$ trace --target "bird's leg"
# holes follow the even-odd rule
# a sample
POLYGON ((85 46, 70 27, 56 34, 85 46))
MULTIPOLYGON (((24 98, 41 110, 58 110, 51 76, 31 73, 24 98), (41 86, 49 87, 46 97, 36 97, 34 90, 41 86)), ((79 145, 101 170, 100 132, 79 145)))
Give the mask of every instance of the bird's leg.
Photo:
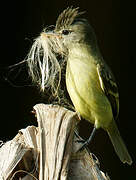
POLYGON ((89 145, 93 138, 96 132, 96 127, 94 127, 90 136, 86 141, 82 140, 81 141, 79 140, 78 142, 83 142, 83 144, 79 150, 77 151, 81 151, 85 149, 83 148, 85 148, 89 145))

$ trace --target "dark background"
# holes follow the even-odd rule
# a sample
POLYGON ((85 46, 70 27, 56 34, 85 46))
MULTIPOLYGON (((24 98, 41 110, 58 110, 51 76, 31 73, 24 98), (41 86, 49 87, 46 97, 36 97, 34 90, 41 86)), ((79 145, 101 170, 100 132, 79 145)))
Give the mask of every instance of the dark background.
MULTIPOLYGON (((85 16, 90 22, 95 30, 100 48, 104 58, 112 69, 118 83, 120 95, 120 111, 119 120, 117 123, 123 138, 128 148, 134 162, 131 167, 126 164, 122 164, 116 155, 106 133, 102 130, 98 130, 96 135, 90 146, 91 151, 97 156, 101 163, 101 168, 103 171, 108 173, 112 180, 128 180, 136 178, 136 132, 135 134, 136 128, 135 124, 136 120, 135 114, 136 90, 135 62, 136 60, 135 40, 136 42, 136 13, 134 1, 108 0, 92 0, 88 1, 82 0, 77 1, 67 0, 50 1, 44 0, 26 0, 22 1, 5 1, 1 7, 1 14, 0 18, 1 22, 1 45, 0 54, 1 52, 0 61, 0 106, 1 104, 0 113, 1 120, 0 133, 0 139, 4 141, 12 139, 17 133, 19 129, 27 127, 29 125, 36 124, 30 112, 35 103, 43 102, 38 90, 34 87, 24 85, 28 84, 27 77, 22 66, 18 69, 23 69, 19 74, 17 69, 11 70, 7 72, 7 70, 3 68, 21 61, 25 58, 33 42, 33 39, 36 38, 45 26, 54 24, 59 13, 67 7, 72 5, 75 7, 79 6, 81 11, 87 11, 85 16), (21 75, 25 76, 22 79, 21 75)), ((89 136, 92 125, 83 122, 82 127, 82 133, 86 138, 89 136)))

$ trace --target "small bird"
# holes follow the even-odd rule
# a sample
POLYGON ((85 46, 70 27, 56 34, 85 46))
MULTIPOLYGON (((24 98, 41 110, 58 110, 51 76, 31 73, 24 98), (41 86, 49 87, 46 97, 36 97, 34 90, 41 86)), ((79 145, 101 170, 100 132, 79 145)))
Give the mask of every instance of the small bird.
MULTIPOLYGON (((80 17, 84 12, 79 12, 78 8, 67 8, 60 14, 56 22, 56 27, 51 26, 50 25, 51 29, 45 28, 41 34, 35 41, 28 55, 27 59, 29 70, 29 74, 31 75, 33 82, 39 85, 41 89, 45 94, 45 90, 50 88, 52 90, 52 94, 59 97, 60 83, 61 72, 65 68, 59 64, 61 61, 61 64, 66 63, 66 72, 65 76, 66 82, 66 87, 70 97, 77 112, 79 114, 85 119, 94 124, 94 128, 88 140, 84 142, 80 150, 89 144, 93 137, 97 129, 102 128, 107 132, 110 138, 116 152, 122 162, 130 165, 132 164, 132 160, 123 141, 121 137, 115 121, 117 119, 119 112, 119 98, 118 89, 116 84, 115 79, 110 69, 104 60, 101 54, 97 44, 97 40, 93 29, 89 23, 86 19, 80 17)), ((60 85, 64 85, 64 82, 60 85)), ((62 91, 60 91, 62 96, 62 91)))
POLYGON ((110 69, 104 60, 102 56, 98 47, 96 37, 93 29, 89 23, 86 19, 80 17, 82 13, 78 11, 78 8, 67 8, 60 14, 57 20, 56 25, 54 32, 57 36, 58 33, 67 51, 66 83, 67 89, 69 94, 75 108, 78 113, 85 119, 94 124, 94 128, 91 135, 84 145, 87 145, 91 140, 97 128, 103 128, 108 134, 110 138, 116 152, 122 162, 130 165, 132 164, 132 160, 122 139, 114 119, 117 119, 119 111, 119 98, 118 89, 116 84, 115 79, 110 69))

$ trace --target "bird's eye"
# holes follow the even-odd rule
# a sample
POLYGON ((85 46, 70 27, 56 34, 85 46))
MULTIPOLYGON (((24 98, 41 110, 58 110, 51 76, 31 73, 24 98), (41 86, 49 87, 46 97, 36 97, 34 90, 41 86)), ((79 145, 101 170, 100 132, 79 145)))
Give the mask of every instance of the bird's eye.
POLYGON ((67 35, 72 31, 68 30, 63 30, 62 33, 63 35, 67 35))

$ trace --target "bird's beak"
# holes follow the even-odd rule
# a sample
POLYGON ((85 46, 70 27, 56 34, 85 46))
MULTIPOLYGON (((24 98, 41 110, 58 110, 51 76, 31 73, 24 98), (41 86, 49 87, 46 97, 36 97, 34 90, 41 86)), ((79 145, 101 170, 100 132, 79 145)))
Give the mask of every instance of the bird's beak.
POLYGON ((42 38, 54 38, 52 37, 57 38, 61 38, 61 35, 59 33, 47 32, 42 32, 41 35, 42 38))

